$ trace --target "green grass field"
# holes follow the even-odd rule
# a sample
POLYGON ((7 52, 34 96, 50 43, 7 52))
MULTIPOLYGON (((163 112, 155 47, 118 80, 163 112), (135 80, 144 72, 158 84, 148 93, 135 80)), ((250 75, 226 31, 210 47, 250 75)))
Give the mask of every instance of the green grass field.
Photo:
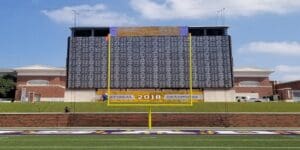
MULTIPOLYGON (((201 103, 196 103, 191 107, 182 107, 184 106, 176 107, 153 107, 153 112, 300 112, 300 103, 271 102, 269 103, 207 103, 199 102, 201 103)), ((48 102, 41 102, 39 103, 0 103, 0 112, 63 112, 65 106, 71 107, 71 111, 80 112, 147 112, 149 108, 143 107, 110 107, 106 106, 106 103, 100 102, 73 103, 53 102, 52 103, 48 102)))
POLYGON ((123 135, 92 135, 70 136, 71 135, 57 136, 0 136, 0 149, 5 149, 22 150, 26 149, 35 150, 71 150, 75 149, 86 150, 94 149, 107 150, 135 150, 139 149, 154 150, 168 149, 170 150, 201 149, 205 150, 209 149, 220 150, 275 150, 286 150, 291 149, 296 150, 300 150, 300 136, 266 136, 268 135, 260 136, 228 136, 216 135, 200 136, 196 135, 192 136, 184 135, 123 135))

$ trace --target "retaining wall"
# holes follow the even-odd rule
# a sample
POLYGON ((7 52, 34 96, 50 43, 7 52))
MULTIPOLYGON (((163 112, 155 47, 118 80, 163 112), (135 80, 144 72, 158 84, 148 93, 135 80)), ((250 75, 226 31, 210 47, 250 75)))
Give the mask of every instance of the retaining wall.
MULTIPOLYGON (((265 114, 257 113, 240 113, 242 114, 234 113, 152 113, 153 127, 173 126, 196 127, 300 127, 300 113, 290 114, 282 113, 284 114, 276 113, 271 114, 269 113, 265 114)), ((147 118, 147 113, 85 113, 53 114, 36 114, 0 114, 0 127, 140 127, 147 126, 148 121, 147 118)))

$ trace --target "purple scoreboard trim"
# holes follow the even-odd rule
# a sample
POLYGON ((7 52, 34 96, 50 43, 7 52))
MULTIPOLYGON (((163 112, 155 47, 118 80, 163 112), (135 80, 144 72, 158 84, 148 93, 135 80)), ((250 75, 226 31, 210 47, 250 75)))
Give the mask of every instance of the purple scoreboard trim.
POLYGON ((117 36, 117 29, 119 28, 115 27, 110 27, 109 31, 111 36, 117 36))
POLYGON ((188 27, 186 26, 182 26, 180 27, 179 28, 180 32, 180 36, 188 36, 188 27))

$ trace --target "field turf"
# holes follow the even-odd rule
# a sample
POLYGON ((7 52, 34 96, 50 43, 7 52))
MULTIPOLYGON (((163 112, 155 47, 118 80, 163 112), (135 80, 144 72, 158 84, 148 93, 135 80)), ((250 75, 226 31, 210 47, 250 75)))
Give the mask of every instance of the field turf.
MULTIPOLYGON (((63 112, 66 105, 70 108, 71 112, 147 112, 149 108, 145 107, 107 107, 106 103, 100 102, 81 102, 75 103, 69 102, 63 103, 65 102, 48 102, 26 103, 17 102, 13 103, 0 103, 0 112, 63 112)), ((191 107, 186 106, 176 107, 153 107, 152 111, 155 112, 300 112, 300 103, 273 102, 265 103, 250 103, 252 102, 246 103, 208 103, 200 102, 195 104, 191 107)))
POLYGON ((272 135, 250 136, 245 136, 205 135, 195 135, 191 136, 185 135, 87 135, 73 136, 69 135, 53 136, 35 136, 0 136, 0 150, 5 149, 22 150, 26 149, 35 150, 71 150, 75 149, 86 150, 94 149, 107 150, 135 150, 139 149, 152 150, 158 150, 164 149, 174 150, 201 149, 208 150, 206 149, 219 150, 287 150, 291 149, 296 150, 300 150, 300 136, 282 135, 270 136, 272 135))

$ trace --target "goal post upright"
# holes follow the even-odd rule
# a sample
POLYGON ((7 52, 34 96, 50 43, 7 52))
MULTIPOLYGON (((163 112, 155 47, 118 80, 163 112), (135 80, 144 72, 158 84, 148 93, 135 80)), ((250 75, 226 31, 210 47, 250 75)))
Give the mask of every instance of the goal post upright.
POLYGON ((150 106, 148 110, 148 129, 150 129, 151 131, 152 127, 152 107, 150 106))
POLYGON ((111 76, 111 36, 109 33, 107 37, 108 45, 108 52, 107 59, 108 57, 107 66, 107 102, 108 100, 107 105, 110 106, 110 97, 111 93, 110 95, 111 91, 110 93, 111 76))
POLYGON ((189 99, 190 97, 190 103, 191 107, 193 105, 193 101, 192 97, 193 93, 193 78, 192 69, 193 71, 192 64, 193 66, 192 60, 193 62, 192 55, 192 37, 191 33, 188 34, 189 44, 189 82, 190 94, 189 99))

